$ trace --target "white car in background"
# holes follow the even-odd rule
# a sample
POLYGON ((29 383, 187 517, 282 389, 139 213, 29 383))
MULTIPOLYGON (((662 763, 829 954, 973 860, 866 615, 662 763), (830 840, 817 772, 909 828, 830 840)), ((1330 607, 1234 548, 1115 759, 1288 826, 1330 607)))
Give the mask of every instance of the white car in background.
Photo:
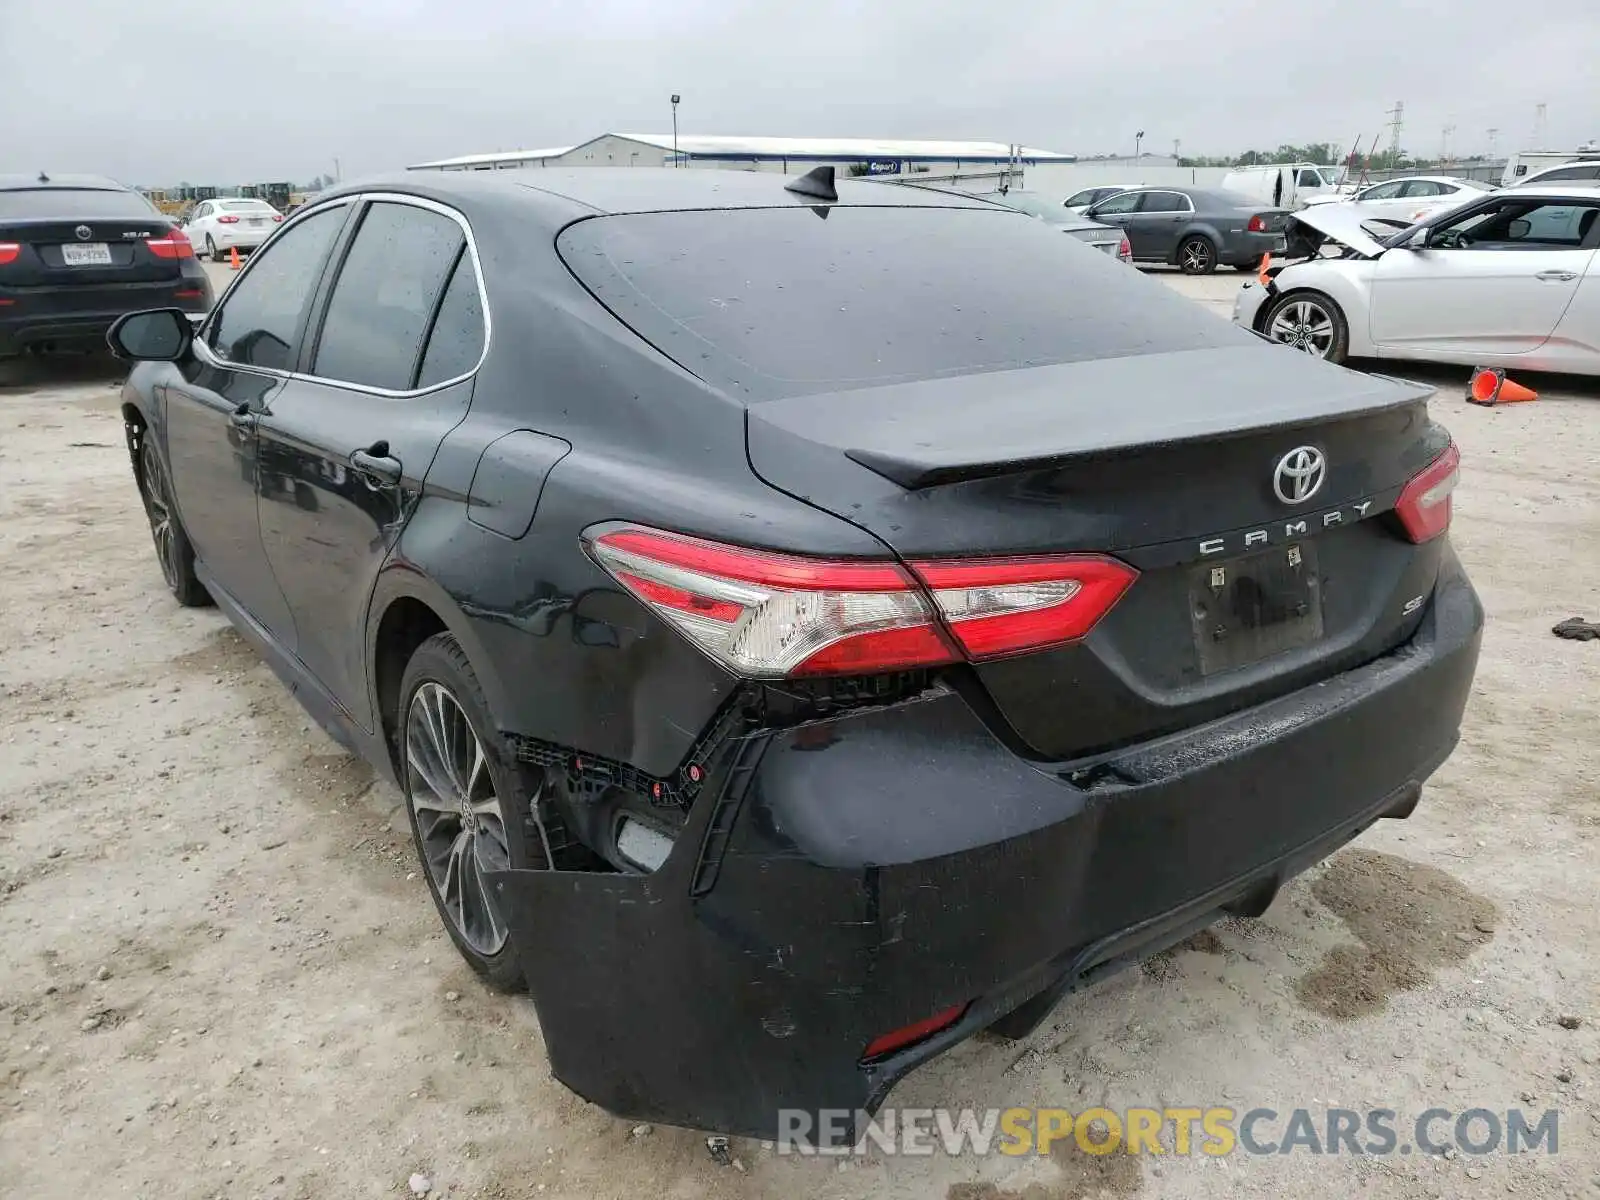
POLYGON ((263 199, 215 199, 201 202, 191 216, 185 230, 197 254, 217 259, 225 256, 230 249, 252 250, 260 246, 285 218, 263 199))
POLYGON ((1297 221, 1338 249, 1338 257, 1319 257, 1267 270, 1267 283, 1246 283, 1236 298, 1233 321, 1276 342, 1337 363, 1351 357, 1402 359, 1600 375, 1600 187, 1532 185, 1492 193, 1392 234, 1348 205, 1318 205, 1294 214, 1297 221))
POLYGON ((1493 185, 1465 178, 1441 176, 1410 176, 1373 184, 1347 197, 1333 195, 1313 196, 1306 201, 1307 207, 1318 207, 1333 204, 1350 207, 1363 219, 1372 218, 1398 222, 1403 226, 1412 224, 1429 216, 1482 197, 1486 193, 1494 190, 1493 185))

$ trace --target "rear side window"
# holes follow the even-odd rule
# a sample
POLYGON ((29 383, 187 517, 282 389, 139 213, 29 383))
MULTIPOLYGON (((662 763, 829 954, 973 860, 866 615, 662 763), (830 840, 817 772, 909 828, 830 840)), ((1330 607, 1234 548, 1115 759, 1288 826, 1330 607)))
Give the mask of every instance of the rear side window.
POLYGON ((1110 215, 1133 213, 1138 206, 1142 193, 1134 192, 1122 192, 1114 194, 1096 206, 1095 215, 1105 214, 1110 215))
POLYGON ((940 377, 1234 343, 1252 339, 1172 292, 1153 286, 1111 258, 1033 218, 1000 209, 852 207, 798 207, 622 215, 581 220, 559 235, 557 246, 566 264, 612 313, 685 369, 736 397, 752 402, 940 377))
POLYGON ((475 368, 482 355, 485 338, 485 329, 477 276, 471 255, 463 250, 440 305, 438 314, 428 340, 417 382, 417 387, 428 387, 466 374, 475 368))
POLYGON ((329 248, 348 212, 342 205, 309 216, 282 232, 254 257, 248 270, 228 294, 213 322, 212 346, 219 356, 235 363, 279 370, 292 370, 291 351, 299 325, 321 272, 329 248))
POLYGON ((1173 213, 1190 211, 1191 207, 1189 199, 1180 193, 1162 191, 1146 192, 1141 202, 1139 211, 1147 213, 1173 213))
POLYGON ((132 191, 99 189, 40 188, 20 191, 0 190, 0 220, 37 220, 85 218, 146 220, 161 213, 143 197, 132 191))
POLYGON ((327 307, 312 372, 322 378, 397 391, 410 389, 430 319, 466 239, 456 220, 437 212, 407 204, 376 202, 369 207, 346 256, 327 307))

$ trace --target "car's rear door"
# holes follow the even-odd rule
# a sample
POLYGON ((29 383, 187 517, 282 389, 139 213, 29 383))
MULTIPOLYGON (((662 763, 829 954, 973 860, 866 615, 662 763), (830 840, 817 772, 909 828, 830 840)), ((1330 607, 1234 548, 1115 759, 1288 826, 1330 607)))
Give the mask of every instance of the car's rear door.
POLYGON ((1542 347, 1561 321, 1595 252, 1590 238, 1600 212, 1600 195, 1591 200, 1534 198, 1511 193, 1433 228, 1426 248, 1390 250, 1375 264, 1369 332, 1380 354, 1402 356, 1419 353, 1452 356, 1524 354, 1542 347))
POLYGON ((298 657, 351 719, 364 728, 373 728, 364 667, 366 608, 379 570, 419 500, 424 479, 442 439, 467 413, 474 375, 487 345, 487 320, 466 221, 459 213, 431 202, 398 195, 368 197, 337 253, 340 262, 324 283, 294 377, 287 381, 261 420, 261 533, 266 555, 296 621, 298 657))
POLYGON ((264 557, 257 517, 258 464, 256 423, 288 376, 316 288, 337 235, 348 215, 349 205, 336 205, 311 213, 290 227, 240 275, 200 330, 193 353, 162 391, 162 429, 178 511, 208 579, 280 644, 291 650, 296 636, 291 614, 264 557))
POLYGON ((1181 235, 1193 219, 1194 207, 1188 196, 1174 191, 1150 190, 1142 194, 1138 210, 1132 217, 1127 227, 1131 241, 1136 233, 1147 250, 1139 253, 1141 257, 1170 259, 1175 252, 1181 235))

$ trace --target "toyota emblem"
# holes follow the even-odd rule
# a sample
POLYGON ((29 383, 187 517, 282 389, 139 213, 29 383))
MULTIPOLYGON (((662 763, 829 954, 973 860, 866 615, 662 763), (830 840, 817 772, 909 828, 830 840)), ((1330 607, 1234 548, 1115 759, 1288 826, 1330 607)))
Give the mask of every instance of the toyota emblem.
POLYGON ((1321 488, 1326 476, 1326 460, 1319 450, 1311 446, 1300 446, 1283 455, 1278 462, 1273 479, 1274 492, 1283 503, 1292 505, 1302 503, 1314 496, 1321 488))
POLYGON ((88 241, 93 235, 93 231, 88 225, 78 225, 74 231, 77 238, 82 241, 88 241))

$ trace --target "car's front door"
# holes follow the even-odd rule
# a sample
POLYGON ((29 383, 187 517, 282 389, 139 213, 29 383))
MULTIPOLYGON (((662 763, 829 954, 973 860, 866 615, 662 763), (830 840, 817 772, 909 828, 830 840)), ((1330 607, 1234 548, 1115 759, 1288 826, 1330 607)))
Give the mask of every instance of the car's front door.
POLYGON ((1524 354, 1544 345, 1561 320, 1595 254, 1596 238, 1600 236, 1600 201, 1518 197, 1511 193, 1459 216, 1447 216, 1433 225, 1420 249, 1390 249, 1377 261, 1372 290, 1369 333, 1380 354, 1403 356, 1418 352, 1455 356, 1524 354))
POLYGON ((440 206, 399 196, 369 200, 340 250, 342 261, 325 283, 299 359, 299 374, 287 382, 259 423, 261 471, 261 533, 267 556, 297 624, 297 656, 347 716, 364 729, 375 729, 366 680, 366 613, 377 575, 402 529, 417 508, 425 477, 442 438, 465 417, 487 336, 479 280, 464 218, 440 206))
POLYGON ((1193 206, 1188 196, 1174 191, 1151 190, 1142 193, 1138 210, 1131 218, 1128 227, 1130 241, 1134 240, 1135 232, 1146 251, 1135 253, 1140 257, 1168 260, 1175 254, 1181 235, 1191 222, 1193 206))
POLYGON ((217 589, 276 639, 292 646, 294 631, 289 609, 264 555, 257 518, 257 423, 286 380, 301 328, 329 250, 348 210, 342 206, 310 216, 284 232, 267 253, 255 258, 202 326, 193 352, 164 387, 163 433, 176 506, 210 588, 217 589))
POLYGON ((1141 259, 1160 256, 1147 253, 1138 237, 1133 222, 1142 193, 1137 191, 1125 191, 1112 196, 1091 207, 1085 214, 1092 220, 1124 229, 1127 233, 1134 258, 1141 259))

